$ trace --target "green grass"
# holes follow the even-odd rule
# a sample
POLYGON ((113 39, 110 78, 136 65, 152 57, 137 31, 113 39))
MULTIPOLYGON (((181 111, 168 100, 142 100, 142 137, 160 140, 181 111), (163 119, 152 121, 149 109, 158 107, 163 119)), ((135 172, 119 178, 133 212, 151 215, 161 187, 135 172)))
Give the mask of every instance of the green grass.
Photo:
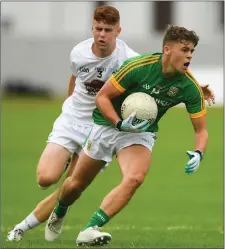
MULTIPOLYGON (((108 248, 223 248, 224 240, 223 217, 223 108, 208 108, 208 122, 209 142, 207 151, 198 171, 193 175, 189 176, 184 173, 184 168, 188 158, 185 151, 193 149, 194 140, 192 127, 185 109, 179 108, 174 108, 160 121, 160 130, 158 134, 158 138, 153 151, 153 160, 150 171, 145 182, 140 188, 128 206, 105 226, 105 231, 112 233, 113 239, 108 248)), ((2 101, 2 112, 1 181, 1 214, 2 248, 76 248, 75 240, 79 231, 87 222, 99 205, 104 197, 121 179, 119 168, 115 160, 105 172, 100 174, 78 202, 71 208, 67 217, 61 239, 53 243, 47 243, 44 239, 44 224, 26 233, 24 239, 18 243, 10 243, 5 241, 6 235, 9 230, 28 215, 40 200, 57 187, 53 186, 45 192, 39 189, 36 182, 36 166, 55 118, 60 114, 62 101, 52 101, 33 99, 7 99, 2 101)))

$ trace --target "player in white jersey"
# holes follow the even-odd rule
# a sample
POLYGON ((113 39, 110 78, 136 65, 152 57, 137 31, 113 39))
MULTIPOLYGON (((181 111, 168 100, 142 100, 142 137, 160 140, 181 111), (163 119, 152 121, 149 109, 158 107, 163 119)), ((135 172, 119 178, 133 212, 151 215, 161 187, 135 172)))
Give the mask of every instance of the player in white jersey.
MULTIPOLYGON (((37 180, 39 185, 44 188, 48 187, 53 184, 57 183, 64 171, 64 166, 69 156, 73 154, 72 161, 67 176, 71 175, 82 147, 82 144, 92 128, 92 112, 95 107, 95 96, 105 82, 117 68, 121 65, 123 61, 138 54, 131 49, 121 40, 116 38, 120 33, 121 29, 119 23, 119 13, 115 8, 108 6, 96 8, 94 13, 93 22, 93 38, 84 41, 75 46, 70 54, 70 58, 72 74, 69 84, 69 93, 70 97, 64 102, 61 115, 57 119, 54 124, 53 129, 48 138, 48 143, 40 159, 37 169, 37 180)), ((57 190, 37 205, 33 212, 29 215, 20 223, 15 226, 8 234, 8 240, 20 240, 25 232, 47 220, 57 203, 58 190, 57 190)), ((204 85, 205 92, 205 96, 210 99, 214 98, 213 93, 204 85)), ((59 227, 53 227, 53 233, 57 234, 61 232, 61 223, 59 227)), ((54 236, 46 238, 48 240, 54 240, 54 236)))
MULTIPOLYGON (((69 170, 67 176, 73 171, 75 164, 83 143, 86 137, 89 133, 93 125, 92 118, 92 112, 95 107, 95 96, 104 83, 119 66, 128 58, 138 55, 121 40, 117 39, 121 30, 119 22, 119 12, 115 8, 108 6, 96 8, 94 13, 93 22, 93 38, 84 41, 75 46, 72 50, 70 56, 71 70, 73 75, 71 76, 69 86, 69 92, 73 92, 71 96, 64 102, 61 115, 56 119, 51 133, 48 138, 47 145, 42 154, 37 167, 37 180, 40 187, 46 188, 53 184, 57 183, 64 171, 65 164, 72 153, 73 155, 72 163, 69 170)), ((8 240, 20 240, 24 232, 34 227, 47 220, 57 202, 58 189, 53 194, 48 197, 38 204, 34 211, 29 215, 20 223, 15 226, 8 234, 8 240)))
POLYGON ((101 58, 97 57, 93 52, 92 48, 94 41, 93 37, 80 43, 74 47, 70 55, 71 69, 73 73, 76 77, 76 86, 74 91, 71 97, 70 97, 72 101, 68 102, 68 106, 64 112, 66 115, 70 115, 73 120, 73 123, 78 123, 84 126, 89 126, 93 124, 92 117, 92 112, 95 107, 95 97, 97 93, 111 74, 121 65, 125 58, 133 57, 139 55, 128 47, 124 41, 116 39, 116 46, 113 52, 109 56, 101 58))

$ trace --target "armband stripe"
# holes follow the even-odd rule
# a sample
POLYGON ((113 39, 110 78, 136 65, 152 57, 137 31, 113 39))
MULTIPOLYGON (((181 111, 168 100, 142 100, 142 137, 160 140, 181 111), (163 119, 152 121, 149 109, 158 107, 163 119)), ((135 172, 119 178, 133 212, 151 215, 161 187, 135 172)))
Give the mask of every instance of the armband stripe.
POLYGON ((197 113, 192 114, 190 113, 189 112, 190 118, 197 118, 201 117, 206 114, 206 109, 205 109, 197 113))
POLYGON ((123 93, 126 89, 121 86, 114 77, 113 74, 109 79, 114 86, 121 92, 123 93))

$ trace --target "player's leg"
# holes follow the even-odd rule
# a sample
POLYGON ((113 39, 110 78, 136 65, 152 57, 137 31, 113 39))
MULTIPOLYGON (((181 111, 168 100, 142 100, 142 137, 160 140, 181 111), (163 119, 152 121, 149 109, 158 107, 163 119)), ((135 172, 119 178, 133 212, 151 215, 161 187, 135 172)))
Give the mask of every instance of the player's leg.
POLYGON ((66 178, 62 185, 60 189, 59 198, 58 204, 49 218, 45 230, 45 239, 49 241, 54 241, 60 236, 61 232, 60 228, 66 213, 70 205, 72 205, 74 201, 78 199, 82 193, 93 180, 95 177, 104 166, 105 162, 93 159, 89 157, 82 151, 79 156, 76 167, 73 172, 71 177, 66 178))
MULTIPOLYGON (((58 201, 59 189, 56 189, 52 194, 47 197, 37 205, 33 212, 36 218, 41 222, 45 222, 49 217, 51 213, 56 205, 58 201)), ((74 169, 77 161, 78 159, 78 155, 75 153, 74 153, 68 169, 66 174, 66 178, 67 177, 71 176, 74 169)))
POLYGON ((97 235, 95 230, 103 226, 115 215, 123 208, 126 206, 134 194, 136 190, 142 183, 148 171, 151 160, 151 155, 150 151, 146 148, 140 145, 135 145, 122 149, 118 154, 118 161, 122 170, 123 174, 123 179, 121 184, 114 188, 104 199, 100 207, 94 214, 82 231, 79 234, 76 241, 78 245, 90 245, 90 242, 97 246, 100 243, 107 244, 111 238, 105 236, 104 232, 99 231, 97 235))
POLYGON ((74 134, 76 135, 77 131, 73 129, 72 117, 66 113, 62 113, 56 120, 54 123, 52 131, 48 138, 47 145, 42 154, 37 167, 37 181, 40 187, 45 188, 57 182, 60 178, 65 169, 65 165, 70 155, 76 152, 77 145, 74 138, 74 134))
MULTIPOLYGON (((125 148, 118 152, 117 158, 122 172, 123 177, 122 182, 109 193, 104 199, 100 207, 100 208, 107 216, 111 218, 115 215, 124 207, 125 207, 132 197, 137 189, 143 182, 148 171, 151 160, 151 153, 148 149, 143 146, 139 145, 132 145, 132 146, 125 148)), ((101 226, 105 224, 103 223, 97 224, 93 219, 87 224, 86 228, 92 226, 96 225, 101 226)))
MULTIPOLYGON (((69 116, 63 113, 57 118, 54 124, 53 129, 48 138, 48 143, 40 159, 37 169, 37 174, 38 182, 41 187, 45 187, 49 186, 53 183, 57 182, 65 170, 65 164, 68 159, 70 154, 78 153, 80 151, 81 145, 85 136, 91 130, 86 128, 74 129, 74 125, 69 116), (82 133, 78 134, 81 129, 82 133), (79 139, 77 140, 76 134, 79 139)), ((9 232, 7 236, 9 240, 16 240, 22 238, 23 232, 36 226, 47 219, 55 205, 58 192, 57 190, 53 194, 48 197, 43 201, 37 205, 36 209, 23 221, 19 225, 19 229, 17 229, 17 226, 9 232)), ((73 171, 73 167, 76 165, 77 156, 74 155, 69 174, 73 171)))
POLYGON ((143 182, 148 172, 151 161, 151 152, 145 147, 141 145, 133 145, 123 149, 118 152, 117 157, 122 172, 123 178, 121 184, 112 190, 104 199, 100 207, 110 218, 117 214, 120 210, 126 206, 135 193, 137 189, 143 182))
POLYGON ((90 245, 90 243, 97 245, 102 244, 106 244, 110 241, 111 237, 107 237, 104 232, 100 232, 98 229, 103 226, 115 215, 123 208, 127 205, 137 189, 142 183, 148 171, 151 160, 151 155, 150 151, 146 148, 140 145, 136 145, 125 148, 118 153, 118 160, 123 173, 123 179, 120 185, 114 188, 104 199, 100 207, 94 214, 82 231, 79 234, 76 241, 78 245, 90 245), (96 229, 98 232, 97 234, 96 229))
POLYGON ((64 170, 65 165, 70 155, 70 153, 66 148, 61 145, 54 143, 48 143, 42 154, 37 167, 37 181, 39 185, 40 186, 44 188, 48 187, 53 184, 57 183, 61 176, 64 170))
MULTIPOLYGON (((98 227, 102 227, 115 215, 123 208, 127 205, 139 186, 141 185, 144 180, 149 168, 151 161, 151 153, 155 138, 154 139, 154 134, 149 134, 127 134, 121 136, 116 134, 112 134, 112 140, 117 140, 118 138, 117 154, 118 161, 121 169, 123 178, 121 183, 108 194, 104 199, 100 207, 94 214, 86 226, 79 234, 77 240, 77 244, 88 245, 92 240, 88 238, 94 238, 93 228, 98 227), (122 143, 120 138, 122 138, 122 143)), ((106 241, 102 241, 103 244, 108 242, 106 241)), ((98 242, 94 241, 95 245, 98 242)))
MULTIPOLYGON (((23 220, 19 223, 7 234, 7 238, 9 241, 16 240, 21 240, 23 236, 24 232, 25 232, 33 228, 46 221, 49 217, 57 203, 57 198, 59 193, 59 189, 57 189, 51 194, 43 200, 37 204, 36 208, 23 220)), ((73 154, 69 167, 67 171, 66 177, 71 176, 75 166, 78 158, 78 154, 73 154)))

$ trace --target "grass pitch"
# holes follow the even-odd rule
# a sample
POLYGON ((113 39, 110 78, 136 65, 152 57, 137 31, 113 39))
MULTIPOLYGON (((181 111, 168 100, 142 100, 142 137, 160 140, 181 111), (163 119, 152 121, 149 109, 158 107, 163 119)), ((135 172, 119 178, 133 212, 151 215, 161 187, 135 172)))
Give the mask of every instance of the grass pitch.
MULTIPOLYGON (((168 112, 161 121, 157 140, 153 152, 153 162, 148 176, 128 206, 105 226, 105 230, 111 233, 113 238, 110 244, 105 248, 224 248, 223 212, 223 108, 208 108, 208 121, 209 143, 205 157, 198 170, 194 175, 189 176, 184 173, 184 168, 188 158, 185 152, 194 148, 194 139, 192 127, 185 109, 181 108, 174 108, 168 112)), ((37 203, 57 187, 56 185, 45 191, 40 190, 36 183, 36 166, 55 118, 60 114, 62 101, 51 101, 35 99, 13 99, 2 100, 2 108, 1 133, 2 137, 1 154, 1 236, 2 248, 76 248, 75 240, 79 232, 99 206, 104 196, 115 186, 120 182, 121 178, 119 169, 116 160, 104 172, 99 174, 97 178, 81 198, 70 210, 67 216, 62 235, 59 241, 52 243, 44 242, 44 224, 37 227, 27 232, 21 242, 11 243, 5 241, 7 232, 30 213, 37 203)))

